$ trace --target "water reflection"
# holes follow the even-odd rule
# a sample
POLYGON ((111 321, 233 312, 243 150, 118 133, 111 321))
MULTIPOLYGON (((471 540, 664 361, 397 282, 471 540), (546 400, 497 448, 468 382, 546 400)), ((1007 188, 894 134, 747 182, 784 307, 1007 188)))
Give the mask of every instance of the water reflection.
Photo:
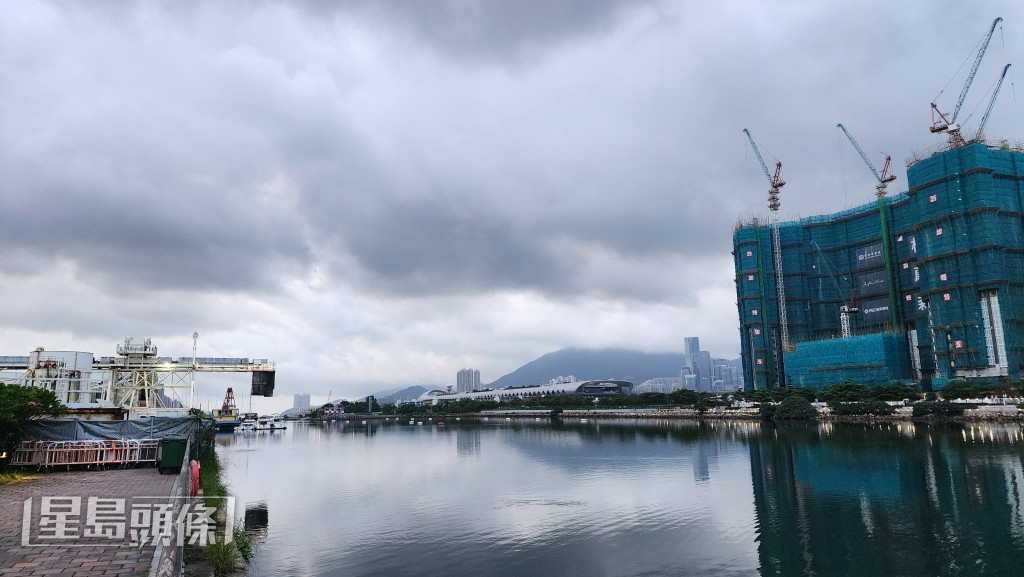
POLYGON ((465 420, 408 425, 408 420, 295 424, 284 435, 240 438, 220 446, 231 486, 258 524, 275 510, 275 524, 262 523, 266 537, 249 574, 360 575, 752 575, 1012 575, 1024 560, 1022 429, 1018 426, 938 427, 912 424, 852 425, 817 424, 778 426, 736 422, 465 420))
POLYGON ((774 435, 759 436, 751 442, 751 459, 759 538, 758 549, 762 575, 1016 575, 1024 558, 1024 519, 1021 515, 1022 459, 1018 446, 1020 426, 936 427, 906 424, 865 426, 793 425, 776 427, 774 435))
POLYGON ((260 539, 260 541, 265 540, 269 524, 269 512, 267 504, 264 500, 253 503, 247 503, 245 508, 244 519, 244 525, 245 531, 251 535, 260 539))
POLYGON ((455 431, 457 439, 457 452, 460 458, 464 459, 471 458, 479 458, 481 451, 481 434, 479 428, 475 427, 465 428, 467 427, 457 427, 455 431))

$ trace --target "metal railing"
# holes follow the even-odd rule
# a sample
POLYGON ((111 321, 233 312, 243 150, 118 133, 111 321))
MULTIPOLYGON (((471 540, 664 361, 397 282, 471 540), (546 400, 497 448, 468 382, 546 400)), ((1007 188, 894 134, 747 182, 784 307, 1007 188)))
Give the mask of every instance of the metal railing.
POLYGON ((146 464, 156 465, 159 455, 160 439, 139 439, 137 440, 90 440, 68 441, 24 441, 15 450, 10 463, 13 466, 36 467, 41 470, 48 470, 54 467, 65 467, 69 470, 73 467, 80 467, 101 469, 108 468, 124 468, 146 464))

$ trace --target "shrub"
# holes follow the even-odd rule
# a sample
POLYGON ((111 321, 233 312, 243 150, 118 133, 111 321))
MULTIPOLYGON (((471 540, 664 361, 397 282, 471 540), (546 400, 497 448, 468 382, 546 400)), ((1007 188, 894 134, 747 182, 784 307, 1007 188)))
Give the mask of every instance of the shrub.
POLYGON ((891 415, 895 409, 883 401, 868 401, 864 402, 852 402, 838 403, 831 407, 832 414, 840 416, 851 415, 891 415))
POLYGON ((764 403, 760 406, 759 413, 760 419, 767 421, 773 420, 777 409, 777 406, 773 404, 764 403))
POLYGON ((22 437, 25 428, 30 421, 48 416, 57 416, 67 412, 67 408, 59 401, 54 393, 42 388, 0 383, 0 453, 13 451, 22 437))
POLYGON ((958 380, 949 382, 941 391, 942 398, 951 400, 954 399, 960 399, 977 398, 985 396, 987 389, 991 387, 978 383, 970 383, 966 381, 958 380))
POLYGON ((242 559, 240 553, 234 543, 215 542, 206 546, 206 554, 214 569, 214 575, 219 576, 229 575, 237 569, 242 559))
POLYGON ((816 418, 817 414, 816 410, 807 399, 799 395, 790 395, 783 399, 776 409, 774 415, 774 420, 810 420, 816 418))
POLYGON ((921 401, 913 404, 913 417, 920 417, 933 415, 949 417, 952 416, 959 416, 963 414, 965 407, 959 404, 942 401, 921 401))

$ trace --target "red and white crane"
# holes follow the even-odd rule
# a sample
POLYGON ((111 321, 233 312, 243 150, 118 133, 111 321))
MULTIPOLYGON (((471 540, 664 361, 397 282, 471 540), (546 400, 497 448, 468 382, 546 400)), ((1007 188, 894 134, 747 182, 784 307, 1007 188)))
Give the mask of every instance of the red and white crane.
POLYGON ((950 145, 961 146, 966 143, 960 133, 960 126, 956 122, 969 90, 997 25, 1003 20, 998 16, 993 22, 988 32, 980 45, 977 55, 960 94, 955 108, 952 114, 948 116, 940 111, 936 103, 931 102, 932 114, 932 125, 929 130, 933 133, 945 132, 949 134, 950 145))
POLYGON ((774 175, 770 172, 753 138, 748 129, 744 128, 743 131, 751 146, 770 185, 768 200, 772 238, 778 308, 779 328, 782 351, 791 351, 789 340, 784 279, 782 264, 780 232, 777 212, 780 207, 779 194, 781 189, 786 183, 782 177, 782 162, 776 161, 774 175))

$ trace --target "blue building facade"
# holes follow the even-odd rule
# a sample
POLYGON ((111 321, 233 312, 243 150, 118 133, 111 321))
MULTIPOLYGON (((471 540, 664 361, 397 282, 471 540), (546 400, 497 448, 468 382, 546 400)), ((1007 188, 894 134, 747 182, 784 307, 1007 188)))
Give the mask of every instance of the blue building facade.
POLYGON ((925 391, 954 379, 1021 379, 1024 362, 1024 150, 1004 143, 975 142, 946 149, 908 165, 909 191, 838 213, 779 224, 790 348, 782 350, 771 230, 767 222, 750 222, 734 230, 734 260, 744 376, 748 390, 791 385, 817 387, 844 380, 881 384, 899 381, 919 383, 925 391), (848 315, 852 337, 842 338, 840 308, 845 306, 858 311, 848 315))

